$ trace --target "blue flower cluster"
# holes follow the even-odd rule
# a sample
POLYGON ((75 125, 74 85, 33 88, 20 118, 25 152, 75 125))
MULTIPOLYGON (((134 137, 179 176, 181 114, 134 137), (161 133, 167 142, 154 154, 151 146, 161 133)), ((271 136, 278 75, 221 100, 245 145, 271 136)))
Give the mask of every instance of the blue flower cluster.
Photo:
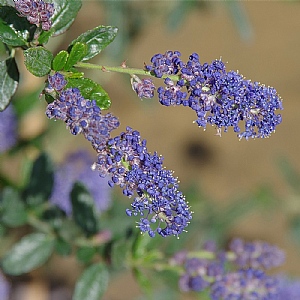
POLYGON ((212 279, 216 281, 222 278, 224 271, 224 266, 223 262, 219 261, 213 261, 205 259, 193 258, 195 257, 187 258, 184 263, 185 273, 180 277, 179 284, 180 289, 185 292, 192 291, 200 292, 209 287, 210 287, 212 279))
POLYGON ((193 53, 188 59, 187 63, 182 62, 180 52, 167 51, 165 54, 157 54, 152 57, 151 61, 152 65, 146 65, 145 69, 151 72, 155 77, 164 78, 165 86, 157 89, 159 100, 161 104, 166 106, 175 105, 180 105, 187 106, 196 112, 197 116, 196 123, 200 126, 205 128, 208 123, 216 127, 220 136, 223 128, 225 133, 229 127, 233 127, 234 131, 238 133, 238 137, 247 139, 252 138, 262 138, 269 137, 271 133, 275 131, 276 126, 281 123, 281 115, 274 112, 282 107, 282 101, 274 88, 265 86, 261 84, 247 80, 240 74, 234 71, 227 71, 224 63, 220 60, 216 60, 209 64, 208 63, 200 64, 198 53, 193 53), (244 131, 241 128, 240 122, 244 122, 244 131))
POLYGON ((229 246, 229 250, 234 253, 234 261, 239 267, 244 268, 250 267, 255 269, 259 269, 261 268, 266 269, 270 269, 282 265, 285 260, 285 256, 284 252, 277 247, 261 241, 246 242, 241 239, 234 239, 229 246))
POLYGON ((112 186, 116 184, 123 188, 123 195, 130 197, 134 196, 134 200, 131 205, 131 208, 126 211, 129 216, 134 215, 142 215, 138 226, 142 232, 148 232, 152 238, 156 232, 163 236, 174 235, 178 236, 188 224, 191 218, 191 213, 183 195, 178 189, 178 181, 173 176, 172 172, 163 168, 163 157, 156 155, 158 153, 150 154, 146 147, 146 140, 142 140, 139 132, 127 127, 126 131, 115 137, 111 138, 107 141, 107 147, 98 153, 98 161, 95 166, 103 176, 111 173, 112 177, 109 183, 112 186), (157 223, 155 231, 151 225, 157 223), (165 224, 163 228, 161 224, 165 224))
POLYGON ((132 78, 131 82, 132 88, 137 94, 139 98, 145 98, 149 99, 154 97, 155 86, 151 78, 139 79, 137 76, 133 75, 132 78))
POLYGON ((111 200, 110 190, 107 184, 107 180, 99 177, 97 173, 92 171, 90 167, 93 162, 93 160, 88 152, 84 150, 81 150, 76 152, 69 154, 64 162, 58 166, 54 174, 54 186, 49 201, 62 209, 67 215, 71 215, 72 209, 70 194, 73 186, 76 181, 82 182, 87 188, 94 200, 98 213, 107 210, 110 204, 111 200))
POLYGON ((49 85, 44 91, 51 94, 56 99, 46 107, 46 115, 50 118, 60 119, 64 121, 72 134, 76 135, 82 133, 88 141, 90 141, 98 156, 98 160, 93 164, 92 169, 97 169, 102 177, 108 175, 112 178, 108 182, 110 186, 119 185, 123 190, 124 195, 134 199, 131 205, 131 209, 126 210, 127 215, 141 216, 137 226, 142 232, 148 232, 149 236, 154 237, 157 232, 160 236, 178 235, 184 231, 192 217, 187 203, 183 195, 178 189, 178 182, 171 171, 167 170, 163 167, 163 158, 156 153, 150 154, 146 147, 146 140, 141 139, 139 132, 127 127, 126 131, 112 138, 110 133, 120 125, 118 119, 111 114, 102 115, 101 111, 95 101, 84 99, 77 88, 66 88, 67 82, 61 73, 56 73, 48 78, 49 85))
POLYGON ((0 275, 0 299, 6 300, 4 299, 9 299, 11 288, 12 290, 11 283, 7 281, 7 280, 1 272, 0 275))
POLYGON ((57 93, 58 98, 47 106, 46 114, 49 119, 54 118, 64 120, 71 133, 75 135, 82 133, 88 141, 90 141, 92 145, 96 150, 100 150, 106 146, 106 141, 110 136, 110 132, 119 126, 119 122, 117 118, 111 114, 102 115, 100 109, 97 105, 95 100, 88 100, 83 97, 78 88, 71 88, 63 89, 67 83, 62 74, 57 73, 52 76, 49 76, 49 85, 45 90, 46 92, 53 91, 57 93))
POLYGON ((300 299, 300 282, 299 278, 292 279, 287 277, 282 274, 276 277, 279 283, 279 291, 278 300, 291 300, 300 299))
POLYGON ((47 3, 41 0, 14 0, 15 6, 15 7, 20 14, 21 16, 26 17, 28 21, 32 24, 34 24, 38 27, 42 26, 41 27, 43 30, 48 31, 51 29, 52 23, 51 18, 54 13, 54 4, 52 3, 47 3))
POLYGON ((152 65, 146 65, 145 68, 148 72, 149 71, 153 72, 156 77, 160 78, 164 75, 173 75, 178 73, 184 65, 180 58, 181 54, 179 51, 167 51, 164 55, 162 54, 155 54, 151 59, 151 61, 152 65))
POLYGON ((250 269, 241 269, 235 272, 231 272, 227 273, 223 276, 221 280, 217 280, 212 284, 211 289, 211 299, 214 300, 245 299, 258 299, 273 300, 277 299, 278 291, 278 283, 276 279, 272 277, 267 275, 261 270, 254 269, 248 268, 250 269))
POLYGON ((230 252, 218 251, 215 246, 203 248, 206 252, 205 257, 211 258, 200 258, 194 254, 192 255, 187 252, 177 253, 172 259, 171 263, 183 266, 184 271, 179 281, 179 286, 182 291, 195 291, 199 292, 209 288, 211 300, 249 299, 282 300, 278 298, 279 292, 279 280, 274 276, 270 276, 265 273, 267 269, 281 265, 284 259, 284 253, 278 248, 264 242, 256 241, 252 243, 246 243, 239 239, 234 239, 230 245, 230 252))
POLYGON ((15 113, 13 109, 12 105, 9 105, 4 111, 0 112, 0 153, 7 151, 9 149, 14 146, 17 142, 17 121, 15 113))

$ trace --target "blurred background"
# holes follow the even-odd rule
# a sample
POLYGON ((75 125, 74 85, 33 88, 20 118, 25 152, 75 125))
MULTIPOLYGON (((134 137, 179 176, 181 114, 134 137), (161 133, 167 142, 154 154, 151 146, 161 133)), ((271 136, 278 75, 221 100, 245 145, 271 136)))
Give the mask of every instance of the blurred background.
MULTIPOLYGON (((165 157, 165 166, 175 171, 193 207, 195 222, 193 229, 199 240, 222 237, 223 242, 237 236, 248 240, 259 239, 275 244, 286 251, 287 257, 283 270, 293 276, 300 276, 300 179, 300 161, 298 157, 300 148, 299 122, 300 36, 300 3, 296 1, 142 1, 84 1, 78 17, 67 33, 52 40, 47 46, 55 52, 66 48, 72 40, 85 31, 101 24, 119 26, 119 32, 113 44, 92 61, 96 64, 115 66, 125 61, 128 67, 142 68, 154 54, 172 50, 180 51, 185 62, 193 51, 199 53, 201 63, 221 58, 227 65, 227 70, 237 70, 247 78, 276 88, 283 99, 282 123, 269 139, 239 141, 232 129, 221 137, 216 136, 214 128, 208 127, 205 131, 192 122, 196 119, 193 111, 183 107, 164 107, 158 103, 157 98, 141 101, 131 89, 129 75, 86 71, 87 76, 102 84, 112 99, 111 111, 120 119, 122 131, 127 125, 137 129, 148 142, 148 149, 152 152, 156 151, 165 157), (206 215, 210 212, 211 219, 206 215)), ((73 137, 65 129, 64 124, 49 122, 44 115, 46 104, 40 99, 22 118, 19 126, 20 134, 24 139, 37 136, 48 127, 52 128, 45 142, 46 149, 57 162, 63 160, 65 154, 77 147, 87 147, 86 142, 79 137, 73 137)), ((69 289, 61 288, 60 293, 64 298, 53 292, 49 294, 49 284, 41 278, 38 270, 26 284, 21 284, 13 299, 70 299, 69 289), (22 298, 17 294, 22 292, 22 298)), ((138 299, 140 291, 130 273, 126 271, 112 283, 104 299, 138 299)), ((42 89, 43 79, 34 78, 23 69, 20 88, 15 99, 36 97, 42 89)), ((79 272, 74 266, 73 260, 65 260, 62 268, 59 259, 49 271, 57 275, 58 281, 63 278, 67 286, 72 284, 79 272)), ((19 165, 13 158, 2 162, 1 169, 12 174, 12 164, 19 165)), ((28 155, 34 155, 33 149, 28 155)))

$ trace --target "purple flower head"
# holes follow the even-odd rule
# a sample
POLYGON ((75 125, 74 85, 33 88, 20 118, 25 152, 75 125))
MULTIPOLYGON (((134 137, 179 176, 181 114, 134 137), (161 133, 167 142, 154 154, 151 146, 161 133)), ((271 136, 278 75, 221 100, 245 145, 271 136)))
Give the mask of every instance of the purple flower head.
POLYGON ((275 89, 271 87, 267 87, 256 82, 251 82, 238 73, 233 71, 226 71, 226 65, 220 60, 216 60, 209 64, 208 63, 200 64, 198 53, 192 53, 185 65, 179 58, 179 52, 174 52, 170 51, 165 54, 156 54, 151 58, 152 65, 146 66, 146 70, 153 72, 155 76, 160 78, 164 75, 173 75, 164 80, 165 86, 157 89, 159 100, 161 104, 166 106, 175 105, 180 105, 187 106, 196 112, 197 118, 195 122, 197 125, 205 128, 207 124, 211 124, 217 128, 217 132, 221 134, 222 129, 226 132, 230 126, 238 133, 238 137, 247 139, 252 138, 262 138, 269 137, 271 133, 275 131, 277 125, 281 123, 281 114, 276 114, 276 110, 282 109, 282 101, 275 89), (244 129, 241 128, 243 123, 244 129))
POLYGON ((181 291, 186 292, 192 291, 199 292, 203 291, 205 289, 209 286, 209 282, 208 282, 201 276, 198 275, 192 276, 187 275, 189 274, 185 274, 181 276, 179 280, 179 287, 181 291))
POLYGON ((51 18, 54 13, 54 4, 45 2, 41 0, 14 0, 16 10, 20 13, 21 16, 26 17, 28 21, 32 24, 34 24, 38 27, 41 27, 43 30, 48 31, 51 29, 52 23, 51 18))
POLYGON ((110 173, 111 179, 109 182, 109 186, 118 185, 123 189, 123 194, 129 198, 133 197, 133 201, 131 205, 131 209, 127 209, 127 215, 142 216, 137 226, 143 232, 148 232, 149 236, 154 236, 156 232, 162 236, 174 235, 178 236, 188 224, 191 218, 191 213, 183 195, 178 189, 178 181, 173 176, 172 172, 163 168, 163 158, 156 153, 150 154, 146 147, 146 140, 142 140, 139 132, 127 127, 127 131, 107 141, 107 147, 98 152, 98 161, 95 166, 103 177, 110 173))
POLYGON ((285 276, 281 275, 282 276, 278 276, 277 278, 279 282, 279 291, 278 300, 291 300, 300 299, 300 280, 292 279, 290 279, 285 276))
POLYGON ((73 185, 77 181, 83 182, 94 199, 97 210, 100 212, 107 210, 110 204, 111 199, 110 190, 107 184, 107 180, 103 178, 99 178, 99 174, 91 169, 91 167, 93 160, 88 152, 81 150, 70 155, 63 164, 59 166, 55 173, 53 190, 50 198, 50 202, 56 205, 66 212, 67 215, 70 215, 72 211, 70 195, 73 185))
POLYGON ((182 104, 184 100, 185 100, 187 96, 187 92, 182 91, 182 89, 184 82, 183 80, 179 81, 175 84, 170 78, 166 78, 163 83, 167 84, 165 88, 161 87, 159 87, 157 91, 158 93, 159 101, 162 105, 169 106, 173 106, 182 104))
POLYGON ((211 260, 195 258, 187 258, 184 265, 184 274, 180 277, 179 284, 180 289, 185 292, 190 291, 197 291, 195 292, 201 291, 210 286, 210 283, 223 277, 224 271, 224 265, 216 260, 211 260))
MULTIPOLYGON (((256 299, 273 300, 290 299, 283 297, 278 298, 278 294, 281 288, 285 292, 285 287, 289 287, 288 283, 284 278, 268 276, 262 268, 266 269, 277 266, 282 262, 282 251, 265 243, 260 242, 246 243, 236 238, 230 245, 230 251, 226 252, 217 250, 214 242, 209 241, 204 244, 203 250, 196 253, 191 253, 184 251, 176 253, 170 261, 171 265, 181 266, 183 270, 179 282, 179 286, 182 291, 201 291, 208 288, 212 300, 230 300, 234 299, 239 300, 249 300, 256 299), (244 257, 240 260, 241 254, 239 253, 243 253, 244 257), (235 260, 231 258, 235 256, 235 260)), ((291 289, 291 293, 299 292, 300 290, 296 287, 291 289)))
POLYGON ((67 83, 67 82, 63 75, 57 72, 53 75, 49 75, 48 78, 48 85, 45 90, 48 93, 52 93, 50 92, 56 91, 59 93, 64 89, 67 83))
POLYGON ((4 274, 0 273, 0 299, 3 300, 8 300, 9 298, 10 291, 11 289, 11 285, 6 279, 3 275, 4 274))
POLYGON ((249 267, 254 269, 258 269, 260 268, 264 269, 268 269, 279 266, 284 262, 285 256, 284 252, 277 247, 261 241, 247 242, 242 241, 244 240, 239 239, 235 239, 230 243, 229 248, 235 255, 234 263, 235 263, 240 267, 245 268, 249 267))
POLYGON ((187 250, 184 250, 177 252, 173 255, 174 256, 170 258, 169 263, 172 265, 183 265, 185 262, 187 258, 188 252, 187 250))
POLYGON ((4 152, 11 148, 16 144, 17 140, 17 122, 15 114, 11 105, 9 105, 4 111, 0 112, 0 153, 4 152))
MULTIPOLYGON (((91 142, 98 155, 98 160, 93 165, 93 170, 97 169, 102 177, 110 175, 109 186, 119 185, 123 190, 123 194, 129 198, 133 197, 131 208, 126 211, 127 215, 142 216, 137 226, 142 232, 147 232, 152 238, 157 233, 164 237, 170 235, 178 235, 185 230, 192 216, 185 198, 178 189, 178 182, 172 172, 163 168, 163 158, 157 155, 157 153, 151 154, 147 151, 146 140, 141 139, 139 132, 127 127, 126 131, 115 137, 111 137, 111 131, 119 126, 119 120, 111 114, 102 115, 100 109, 93 100, 84 99, 77 88, 58 89, 54 87, 58 92, 57 99, 48 105, 46 111, 48 118, 60 119, 64 121, 72 134, 76 135, 82 133, 87 140, 91 142)), ((48 82, 57 82, 51 76, 48 82)))
POLYGON ((152 57, 151 60, 152 65, 147 65, 146 64, 145 69, 154 73, 156 77, 160 78, 164 75, 168 75, 177 74, 183 65, 183 64, 180 58, 181 54, 180 52, 176 51, 168 51, 164 54, 157 54, 152 57))
POLYGON ((210 292, 212 300, 230 300, 234 299, 239 300, 245 299, 249 300, 256 299, 273 300, 277 299, 278 291, 278 282, 275 278, 268 276, 261 270, 248 269, 246 270, 241 270, 234 272, 228 273, 212 284, 210 292))
POLYGON ((101 110, 97 105, 95 100, 91 100, 85 99, 77 88, 70 88, 63 90, 65 82, 61 74, 57 73, 54 75, 48 77, 49 85, 59 93, 58 98, 47 106, 46 113, 47 117, 50 118, 60 119, 64 121, 72 134, 76 135, 82 133, 86 139, 90 141, 95 150, 101 149, 105 145, 106 141, 110 136, 111 131, 119 126, 119 120, 111 114, 102 115, 101 110))
POLYGON ((139 79, 137 76, 133 76, 131 82, 133 90, 136 92, 139 98, 149 98, 147 99, 153 98, 154 94, 155 88, 154 84, 151 78, 139 79))

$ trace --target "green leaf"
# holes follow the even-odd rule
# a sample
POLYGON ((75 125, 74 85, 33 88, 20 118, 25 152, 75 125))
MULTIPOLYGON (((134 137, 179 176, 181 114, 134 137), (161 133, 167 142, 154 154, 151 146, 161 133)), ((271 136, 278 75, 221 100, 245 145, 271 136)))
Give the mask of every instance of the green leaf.
POLYGON ((109 275, 106 267, 102 263, 98 263, 93 265, 86 269, 77 282, 75 288, 74 294, 72 300, 81 300, 85 299, 92 300, 100 300, 107 288, 109 279, 109 275))
POLYGON ((190 11, 194 9, 198 9, 194 6, 199 5, 199 2, 194 1, 178 0, 180 1, 176 1, 176 3, 173 8, 168 15, 166 21, 167 26, 170 31, 174 32, 183 25, 190 11))
POLYGON ((133 268, 132 271, 134 276, 143 292, 149 296, 153 293, 151 293, 152 290, 152 286, 149 279, 142 271, 137 268, 133 268))
POLYGON ((9 187, 5 189, 4 188, 2 195, 1 200, 2 198, 1 205, 2 209, 1 216, 1 221, 6 225, 10 227, 17 227, 23 225, 27 222, 27 214, 25 208, 24 202, 21 199, 19 193, 15 190, 9 187))
POLYGON ((18 85, 19 79, 19 73, 16 62, 14 58, 8 58, 8 59, 4 61, 0 61, 0 111, 2 111, 8 106, 10 101, 12 97, 16 91, 18 85))
MULTIPOLYGON (((152 286, 155 286, 155 290, 149 295, 143 295, 137 299, 142 300, 146 300, 150 299, 161 300, 178 300, 182 299, 179 294, 177 290, 178 284, 178 275, 176 275, 176 284, 172 286, 170 284, 170 271, 169 273, 159 272, 160 277, 156 276, 155 277, 156 282, 155 283, 151 283, 152 286), (162 288, 160 287, 164 284, 164 280, 166 282, 164 287, 162 288)), ((203 300, 211 300, 211 298, 209 297, 205 297, 203 296, 205 291, 200 291, 202 292, 198 294, 200 295, 194 299, 203 300)), ((152 277, 149 279, 153 279, 153 275, 152 277)))
POLYGON ((68 78, 75 79, 79 78, 83 78, 84 77, 84 73, 82 72, 78 72, 75 68, 71 68, 71 70, 69 70, 73 73, 69 74, 68 73, 68 78))
POLYGON ((45 95, 45 99, 48 104, 51 103, 55 100, 51 95, 46 93, 45 95))
POLYGON ((64 68, 69 56, 69 53, 67 51, 63 50, 62 50, 55 56, 52 62, 52 67, 54 71, 59 71, 63 69, 64 68))
POLYGON ((66 241, 62 239, 57 239, 55 245, 55 249, 58 254, 62 256, 67 256, 71 254, 72 252, 72 248, 70 244, 66 241))
POLYGON ((53 55, 50 51, 41 46, 39 46, 34 48, 30 48, 24 51, 24 56, 25 60, 24 63, 27 69, 34 75, 38 77, 42 77, 46 75, 50 72, 53 55))
POLYGON ((81 60, 86 61, 92 58, 98 54, 108 45, 113 41, 117 34, 118 28, 110 26, 99 26, 82 34, 77 38, 73 40, 70 46, 74 45, 77 42, 85 43, 87 46, 87 52, 83 59, 81 60))
POLYGON ((78 249, 76 253, 77 259, 83 263, 87 263, 91 261, 92 257, 93 258, 97 251, 98 250, 94 247, 83 246, 78 249))
POLYGON ((59 236, 63 239, 69 242, 73 242, 77 237, 82 235, 82 232, 78 226, 77 227, 73 219, 65 218, 61 221, 63 222, 61 227, 57 230, 59 236))
POLYGON ((0 238, 4 237, 4 235, 5 235, 7 230, 5 226, 2 224, 0 224, 0 238))
POLYGON ((61 34, 67 30, 71 25, 76 17, 79 10, 80 10, 81 6, 82 5, 81 0, 54 0, 50 1, 54 4, 55 10, 54 14, 52 17, 52 26, 54 29, 54 35, 58 35, 61 34))
POLYGON ((3 5, 14 5, 14 4, 13 0, 0 0, 0 4, 3 5))
POLYGON ((11 275, 20 275, 28 272, 44 264, 53 252, 54 243, 54 239, 46 234, 40 233, 33 233, 24 237, 14 245, 10 251, 5 255, 2 261, 2 267, 4 272, 11 275))
POLYGON ((106 91, 99 84, 88 78, 68 78, 68 83, 66 87, 68 88, 71 87, 77 87, 80 91, 82 95, 85 99, 95 100, 98 106, 102 109, 107 109, 111 106, 111 101, 106 91))
POLYGON ((49 225, 55 229, 58 229, 62 227, 63 225, 64 218, 66 217, 66 213, 58 207, 56 206, 51 206, 44 210, 42 215, 42 217, 41 215, 42 220, 46 221, 49 225))
POLYGON ((38 38, 38 41, 40 45, 46 44, 50 38, 53 34, 54 30, 52 27, 50 30, 46 31, 42 31, 42 32, 38 38))
POLYGON ((64 68, 66 71, 70 70, 70 68, 74 66, 77 62, 82 60, 84 57, 87 51, 87 46, 85 43, 77 42, 72 46, 71 50, 70 48, 70 53, 64 68))
POLYGON ((113 267, 118 269, 123 268, 126 266, 126 258, 131 252, 132 241, 127 239, 121 238, 112 242, 111 249, 111 254, 110 252, 111 258, 111 263, 113 267))
POLYGON ((243 3, 241 3, 238 1, 225 1, 225 3, 231 14, 231 18, 234 22, 238 31, 239 31, 241 37, 245 40, 249 40, 254 37, 253 36, 253 30, 246 10, 243 3))
POLYGON ((30 180, 24 192, 26 200, 28 204, 34 206, 42 203, 47 201, 50 196, 52 192, 53 183, 54 179, 53 170, 53 164, 49 156, 44 153, 42 153, 36 160, 33 165, 30 177, 30 180))
POLYGON ((18 36, 16 32, 7 24, 2 20, 0 18, 0 40, 4 43, 11 46, 21 46, 26 45, 26 41, 18 36))
POLYGON ((134 241, 132 248, 132 255, 134 259, 137 259, 142 258, 146 255, 147 251, 147 247, 152 240, 148 234, 143 234, 138 233, 136 236, 136 238, 134 241))
POLYGON ((94 200, 83 184, 78 182, 74 184, 71 192, 71 196, 73 216, 75 221, 83 230, 87 235, 93 235, 99 231, 99 222, 97 216, 94 200))
POLYGON ((0 40, 6 44, 12 46, 22 46, 27 45, 27 42, 33 40, 36 27, 29 23, 27 19, 19 16, 15 8, 8 6, 0 6, 0 40))

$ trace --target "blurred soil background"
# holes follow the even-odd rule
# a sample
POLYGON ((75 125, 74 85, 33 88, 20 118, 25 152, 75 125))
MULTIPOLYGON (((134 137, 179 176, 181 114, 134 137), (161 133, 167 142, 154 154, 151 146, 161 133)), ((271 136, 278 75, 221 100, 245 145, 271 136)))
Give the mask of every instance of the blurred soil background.
MULTIPOLYGON (((299 121, 300 103, 299 99, 300 61, 300 2, 286 1, 251 1, 239 2, 238 8, 242 14, 236 14, 236 7, 225 1, 200 2, 185 13, 184 18, 170 19, 179 2, 173 1, 83 1, 83 7, 70 30, 62 37, 58 37, 48 46, 55 51, 66 49, 68 43, 85 31, 101 24, 119 26, 120 34, 114 43, 120 43, 117 53, 111 45, 92 62, 110 65, 120 65, 124 59, 129 67, 143 68, 144 62, 149 63, 151 57, 157 53, 163 53, 168 50, 179 50, 185 62, 191 53, 195 52, 199 53, 201 62, 210 62, 221 57, 227 64, 227 70, 237 70, 247 78, 275 87, 283 99, 282 123, 270 139, 239 141, 232 129, 221 137, 215 136, 215 129, 210 127, 205 131, 192 122, 196 117, 192 110, 182 107, 164 107, 159 104, 156 97, 151 100, 140 101, 130 88, 130 79, 128 75, 97 72, 86 72, 87 75, 102 84, 112 99, 111 111, 120 118, 122 131, 128 125, 140 131, 142 137, 148 140, 148 149, 152 152, 156 151, 164 156, 166 167, 172 169, 179 178, 183 187, 194 185, 211 198, 218 207, 224 207, 238 196, 256 192, 259 187, 271 187, 275 198, 280 199, 280 205, 269 210, 252 212, 239 221, 228 237, 239 236, 250 240, 261 239, 277 245, 287 252, 287 260, 283 270, 292 275, 300 276, 300 248, 287 232, 288 219, 295 211, 299 211, 300 199, 295 197, 294 192, 287 184, 280 170, 278 162, 282 157, 286 158, 294 168, 300 171, 299 152, 300 148, 299 121), (135 32, 130 32, 132 39, 126 41, 127 28, 134 23, 143 25, 135 32), (240 20, 234 17, 239 15, 244 17, 240 20)), ((47 282, 39 280, 41 272, 37 271, 36 277, 27 284, 22 286, 22 297, 18 297, 16 292, 15 299, 37 300, 52 299, 71 299, 68 290, 60 290, 60 296, 65 292, 64 297, 47 294, 50 288, 47 282)), ((130 274, 126 274, 113 281, 105 298, 111 300, 132 299, 139 294, 139 290, 130 274)), ((46 149, 59 160, 65 153, 80 144, 86 144, 82 139, 73 137, 57 122, 59 130, 54 139, 57 144, 49 143, 46 149), (57 150, 62 139, 67 148, 57 150)), ((46 106, 43 106, 32 112, 20 127, 24 136, 33 135, 47 124, 43 110, 46 106)), ((72 283, 79 273, 71 260, 63 263, 57 258, 57 264, 47 271, 57 275, 57 280, 63 280, 67 285, 72 283)), ((20 93, 35 90, 42 85, 41 81, 28 75, 22 77, 20 93)))

